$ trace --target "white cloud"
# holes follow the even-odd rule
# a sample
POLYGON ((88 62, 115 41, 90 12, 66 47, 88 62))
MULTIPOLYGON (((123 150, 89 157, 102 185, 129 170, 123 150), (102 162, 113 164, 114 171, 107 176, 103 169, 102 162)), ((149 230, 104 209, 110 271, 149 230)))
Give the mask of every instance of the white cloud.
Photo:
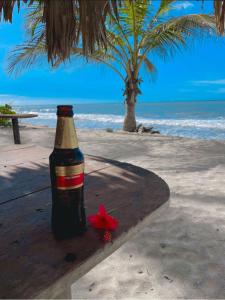
POLYGON ((192 84, 197 85, 225 85, 225 79, 219 79, 217 80, 203 80, 191 81, 192 84))
POLYGON ((194 6, 194 4, 189 1, 183 1, 174 5, 173 6, 174 8, 179 10, 181 9, 185 9, 190 8, 194 6))

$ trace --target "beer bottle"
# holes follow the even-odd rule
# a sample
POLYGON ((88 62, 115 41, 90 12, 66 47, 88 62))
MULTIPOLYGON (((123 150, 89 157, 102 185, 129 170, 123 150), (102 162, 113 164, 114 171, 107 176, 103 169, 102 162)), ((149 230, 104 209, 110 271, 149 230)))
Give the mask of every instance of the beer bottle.
POLYGON ((51 222, 52 226, 52 230, 56 239, 63 239, 82 234, 86 228, 86 221, 84 203, 84 157, 78 146, 77 136, 74 125, 73 114, 73 109, 72 105, 61 105, 57 107, 57 124, 54 149, 49 158, 50 164, 50 172, 52 192, 52 217, 51 222))

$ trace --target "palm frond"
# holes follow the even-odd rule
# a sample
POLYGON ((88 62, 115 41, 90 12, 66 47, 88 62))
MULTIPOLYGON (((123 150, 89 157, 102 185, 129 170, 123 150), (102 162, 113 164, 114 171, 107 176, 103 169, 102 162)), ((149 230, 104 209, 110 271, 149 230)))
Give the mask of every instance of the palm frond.
MULTIPOLYGON (((122 38, 121 35, 120 35, 108 30, 107 33, 107 44, 108 42, 107 51, 108 53, 112 53, 115 57, 118 57, 121 61, 125 62, 129 55, 128 53, 132 51, 131 50, 130 45, 127 44, 127 41, 122 38)), ((100 51, 100 50, 101 49, 97 50, 100 51)), ((96 51, 95 52, 96 54, 96 51)))
MULTIPOLYGON (((125 78, 117 67, 113 65, 113 61, 115 60, 115 57, 107 53, 103 50, 97 50, 88 57, 89 61, 96 63, 102 63, 106 65, 110 68, 116 73, 118 74, 121 79, 125 82, 125 78)), ((75 57, 79 57, 84 58, 83 53, 83 49, 81 48, 73 48, 72 52, 75 57)), ((56 66, 57 68, 57 65, 56 66)))
POLYGON ((178 0, 161 0, 159 8, 155 16, 155 20, 156 19, 160 16, 168 12, 172 8, 171 4, 176 1, 178 0))
POLYGON ((152 80, 156 80, 155 79, 157 73, 157 70, 154 64, 146 57, 144 59, 144 64, 148 72, 151 76, 152 80))
MULTIPOLYGON (((108 53, 103 50, 104 49, 100 50, 101 49, 97 50, 88 57, 89 61, 93 62, 106 61, 113 61, 114 59, 114 57, 108 53)), ((73 56, 77 57, 84 58, 83 51, 83 49, 78 47, 74 47, 72 50, 73 56)))
POLYGON ((123 22, 123 27, 125 28, 127 33, 131 33, 132 36, 134 32, 135 33, 138 33, 141 28, 142 28, 146 15, 150 1, 148 0, 134 0, 136 1, 125 0, 122 7, 119 10, 120 14, 120 18, 119 19, 122 24, 123 22))
POLYGON ((38 30, 40 27, 42 31, 45 31, 45 26, 43 22, 43 11, 42 7, 39 6, 36 2, 32 5, 31 5, 27 8, 26 9, 25 22, 25 26, 26 34, 34 37, 36 30, 38 30))
POLYGON ((43 33, 42 35, 37 38, 35 37, 30 41, 26 43, 19 45, 12 50, 9 55, 8 60, 7 71, 10 75, 17 76, 27 69, 34 65, 35 63, 40 62, 41 58, 45 59, 46 58, 45 37, 43 33))
POLYGON ((152 29, 146 32, 145 40, 142 47, 148 51, 152 49, 159 51, 163 56, 174 55, 175 51, 186 45, 187 37, 193 37, 200 33, 202 37, 204 32, 215 31, 215 18, 211 16, 203 14, 192 14, 190 15, 173 18, 165 22, 159 24, 152 29))
POLYGON ((156 68, 155 67, 147 57, 144 58, 144 63, 145 63, 148 70, 148 71, 152 73, 156 71, 156 68))

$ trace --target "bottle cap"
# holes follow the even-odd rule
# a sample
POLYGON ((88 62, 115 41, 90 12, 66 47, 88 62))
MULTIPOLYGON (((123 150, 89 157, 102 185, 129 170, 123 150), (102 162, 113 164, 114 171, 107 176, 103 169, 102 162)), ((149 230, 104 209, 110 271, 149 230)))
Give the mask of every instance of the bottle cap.
POLYGON ((73 106, 71 105, 58 105, 57 108, 57 116, 66 117, 73 117, 73 106))

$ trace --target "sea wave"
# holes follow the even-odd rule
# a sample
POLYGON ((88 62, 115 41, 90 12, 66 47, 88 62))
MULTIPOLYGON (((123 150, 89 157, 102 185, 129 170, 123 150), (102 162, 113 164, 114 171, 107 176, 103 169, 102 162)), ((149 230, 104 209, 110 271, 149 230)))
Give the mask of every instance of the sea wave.
MULTIPOLYGON (((191 127, 197 128, 218 129, 225 130, 225 118, 211 119, 154 119, 139 117, 137 115, 137 122, 147 126, 162 127, 160 126, 179 127, 183 127, 187 128, 191 127)), ((106 114, 76 114, 74 118, 76 120, 83 123, 83 122, 87 123, 88 121, 92 123, 102 123, 111 125, 116 124, 118 125, 123 123, 124 116, 120 115, 106 114)), ((46 112, 34 111, 22 111, 25 113, 31 113, 38 114, 37 119, 42 120, 56 120, 56 116, 55 112, 50 112, 44 111, 46 112)))

